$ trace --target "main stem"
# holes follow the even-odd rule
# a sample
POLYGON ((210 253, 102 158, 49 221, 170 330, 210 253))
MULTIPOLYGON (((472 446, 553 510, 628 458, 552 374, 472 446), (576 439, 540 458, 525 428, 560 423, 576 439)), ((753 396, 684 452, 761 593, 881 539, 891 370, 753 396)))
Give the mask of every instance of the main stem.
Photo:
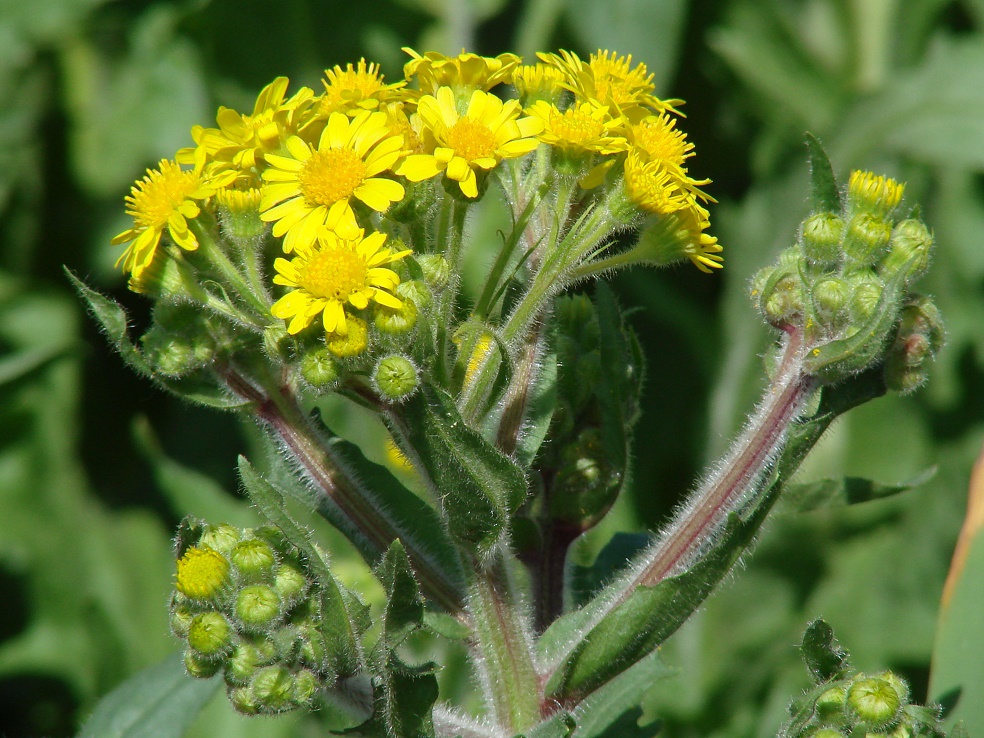
POLYGON ((511 735, 526 731, 540 721, 540 688, 533 660, 533 648, 525 614, 512 586, 503 553, 499 553, 496 561, 490 566, 474 561, 468 609, 474 620, 480 666, 497 724, 511 735))

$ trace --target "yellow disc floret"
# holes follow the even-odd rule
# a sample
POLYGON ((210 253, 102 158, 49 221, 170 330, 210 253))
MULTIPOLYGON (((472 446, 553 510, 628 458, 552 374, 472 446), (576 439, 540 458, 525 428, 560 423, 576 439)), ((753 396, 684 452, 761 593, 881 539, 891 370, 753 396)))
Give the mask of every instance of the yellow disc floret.
POLYGON ((190 547, 178 560, 176 566, 176 588, 182 594, 192 599, 201 600, 208 600, 220 593, 229 580, 229 563, 221 554, 210 548, 190 547))
POLYGON ((905 185, 892 179, 869 172, 856 170, 851 173, 848 186, 848 197, 850 206, 857 211, 868 212, 878 216, 884 216, 891 212, 900 202, 904 194, 905 185))

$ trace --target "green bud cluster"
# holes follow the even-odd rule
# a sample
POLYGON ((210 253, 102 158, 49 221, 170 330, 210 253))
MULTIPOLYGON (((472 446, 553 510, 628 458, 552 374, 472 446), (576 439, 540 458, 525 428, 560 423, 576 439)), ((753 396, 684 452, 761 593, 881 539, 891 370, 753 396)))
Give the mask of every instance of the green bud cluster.
POLYGON ((832 682, 823 683, 799 703, 793 729, 788 729, 782 734, 784 738, 830 738, 854 736, 864 736, 868 738, 914 738, 918 736, 945 736, 940 724, 940 709, 910 703, 910 692, 906 683, 890 670, 872 675, 860 673, 832 682))
POLYGON ((191 540, 181 540, 177 564, 176 587, 171 600, 171 629, 187 643, 184 662, 190 676, 206 678, 223 673, 229 698, 236 709, 245 714, 273 714, 312 704, 331 675, 325 639, 318 628, 318 602, 298 552, 274 526, 240 530, 226 524, 203 526, 191 540))
POLYGON ((938 312, 930 299, 914 295, 910 290, 929 264, 934 239, 924 224, 915 217, 900 219, 897 215, 904 187, 893 180, 855 171, 851 178, 844 204, 838 212, 816 211, 802 222, 796 245, 782 252, 777 263, 758 272, 751 281, 751 297, 767 322, 786 332, 801 336, 804 347, 804 371, 830 384, 884 361, 888 386, 906 392, 924 382, 927 366, 942 344, 943 331, 938 312))

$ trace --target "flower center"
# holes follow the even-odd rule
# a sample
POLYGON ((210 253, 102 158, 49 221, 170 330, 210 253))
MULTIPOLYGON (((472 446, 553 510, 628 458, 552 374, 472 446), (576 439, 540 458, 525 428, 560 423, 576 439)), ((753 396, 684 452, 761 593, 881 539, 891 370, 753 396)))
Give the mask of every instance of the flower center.
POLYGON ((314 151, 298 174, 298 183, 301 191, 309 203, 317 205, 331 205, 339 201, 348 199, 365 179, 367 170, 365 164, 355 151, 345 148, 314 151))
POLYGON ((604 131, 604 124, 582 111, 568 108, 564 113, 552 112, 550 118, 550 126, 553 133, 564 141, 581 146, 589 144, 603 135, 604 131))
POLYGON ((127 211, 135 220, 137 224, 146 228, 161 229, 167 224, 169 218, 193 192, 199 189, 200 183, 198 176, 192 171, 182 171, 180 167, 172 162, 166 161, 161 164, 160 171, 152 170, 141 182, 137 184, 126 199, 129 207, 127 211))
POLYGON ((316 297, 344 302, 354 293, 366 288, 368 277, 368 268, 364 259, 353 249, 345 247, 323 249, 308 257, 299 271, 299 286, 316 297))
POLYGON ((448 130, 447 141, 449 147, 454 150, 455 154, 469 161, 485 158, 495 158, 497 144, 494 135, 487 125, 481 121, 463 117, 448 130))
POLYGON ((195 599, 206 599, 216 594, 227 580, 229 564, 222 555, 210 548, 190 547, 177 562, 176 569, 176 587, 182 594, 195 599))

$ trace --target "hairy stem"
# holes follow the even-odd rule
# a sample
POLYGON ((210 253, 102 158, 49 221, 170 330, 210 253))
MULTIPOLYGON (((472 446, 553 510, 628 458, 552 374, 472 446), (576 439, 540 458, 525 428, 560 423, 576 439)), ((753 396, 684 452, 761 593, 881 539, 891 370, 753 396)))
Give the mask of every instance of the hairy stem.
POLYGON ((478 661, 497 723, 511 735, 528 730, 540 720, 540 688, 533 660, 533 653, 528 624, 514 590, 501 552, 498 559, 490 566, 475 562, 468 607, 474 622, 478 648, 480 652, 478 661))

